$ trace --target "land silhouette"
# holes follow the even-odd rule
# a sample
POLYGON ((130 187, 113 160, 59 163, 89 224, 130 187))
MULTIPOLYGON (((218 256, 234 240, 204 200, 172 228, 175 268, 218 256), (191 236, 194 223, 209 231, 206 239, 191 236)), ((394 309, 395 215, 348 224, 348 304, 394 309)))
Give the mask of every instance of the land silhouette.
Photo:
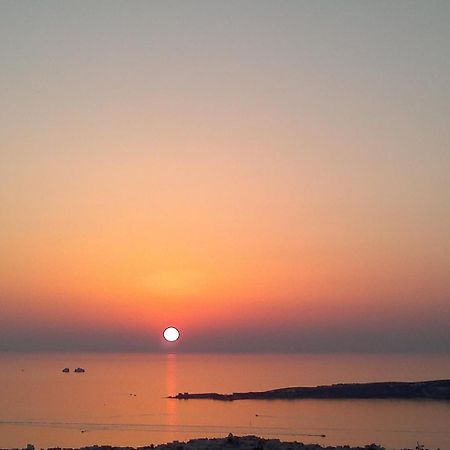
POLYGON ((179 393, 171 398, 186 400, 189 399, 208 399, 226 401, 240 400, 277 399, 419 399, 450 400, 450 380, 441 380, 414 382, 387 382, 365 383, 345 383, 312 387, 289 387, 270 390, 266 391, 248 392, 237 392, 229 394, 211 393, 179 393))

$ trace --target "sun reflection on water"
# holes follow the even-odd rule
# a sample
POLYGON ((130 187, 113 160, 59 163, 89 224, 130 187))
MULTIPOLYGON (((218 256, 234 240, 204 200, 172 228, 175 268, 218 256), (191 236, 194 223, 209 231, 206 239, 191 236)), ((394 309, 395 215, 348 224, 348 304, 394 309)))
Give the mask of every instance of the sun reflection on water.
MULTIPOLYGON (((176 380, 176 354, 172 353, 166 354, 166 396, 174 395, 177 393, 176 380)), ((175 440, 175 433, 171 430, 177 423, 177 401, 170 399, 166 399, 166 424, 169 428, 168 433, 168 440, 175 440)))

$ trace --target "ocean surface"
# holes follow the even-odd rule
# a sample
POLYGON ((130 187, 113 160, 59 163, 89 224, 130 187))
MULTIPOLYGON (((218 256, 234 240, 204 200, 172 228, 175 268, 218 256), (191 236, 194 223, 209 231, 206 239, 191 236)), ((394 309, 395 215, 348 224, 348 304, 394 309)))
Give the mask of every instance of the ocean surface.
POLYGON ((310 386, 340 382, 415 381, 450 378, 450 356, 390 355, 322 355, 300 354, 292 355, 178 354, 6 354, 0 355, 0 447, 22 447, 29 443, 42 447, 75 447, 96 444, 137 446, 198 437, 224 437, 230 432, 239 435, 254 434, 267 437, 318 443, 324 445, 381 443, 389 448, 414 447, 418 441, 431 449, 450 449, 450 402, 421 400, 252 400, 229 402, 206 400, 174 400, 165 397, 180 392, 224 392, 259 390, 291 386, 310 386), (86 373, 72 373, 75 367, 85 367, 86 373), (62 373, 63 367, 70 367, 71 373, 62 373))

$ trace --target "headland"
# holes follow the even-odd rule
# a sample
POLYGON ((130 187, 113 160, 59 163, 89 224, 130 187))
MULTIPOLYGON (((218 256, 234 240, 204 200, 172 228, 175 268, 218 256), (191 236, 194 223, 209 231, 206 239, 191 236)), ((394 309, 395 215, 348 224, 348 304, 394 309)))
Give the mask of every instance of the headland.
POLYGON ((258 400, 295 399, 417 399, 450 400, 450 380, 445 380, 424 381, 416 382, 387 382, 365 383, 347 383, 309 387, 289 387, 270 390, 266 391, 246 392, 236 392, 229 394, 211 393, 192 393, 186 392, 168 397, 182 400, 195 399, 205 399, 225 401, 244 400, 258 400))

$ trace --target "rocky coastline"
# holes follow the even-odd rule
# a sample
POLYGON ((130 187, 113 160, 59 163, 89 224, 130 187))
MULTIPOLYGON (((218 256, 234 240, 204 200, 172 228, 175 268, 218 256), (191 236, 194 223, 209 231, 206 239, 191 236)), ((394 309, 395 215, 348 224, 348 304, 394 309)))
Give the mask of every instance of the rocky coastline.
POLYGON ((290 387, 258 392, 237 392, 229 394, 211 393, 192 393, 186 392, 171 396, 169 398, 182 400, 195 399, 205 399, 225 401, 244 400, 257 400, 261 399, 265 400, 286 399, 417 399, 450 400, 450 380, 436 380, 432 381, 410 382, 387 382, 365 383, 354 383, 326 385, 313 387, 290 387))

